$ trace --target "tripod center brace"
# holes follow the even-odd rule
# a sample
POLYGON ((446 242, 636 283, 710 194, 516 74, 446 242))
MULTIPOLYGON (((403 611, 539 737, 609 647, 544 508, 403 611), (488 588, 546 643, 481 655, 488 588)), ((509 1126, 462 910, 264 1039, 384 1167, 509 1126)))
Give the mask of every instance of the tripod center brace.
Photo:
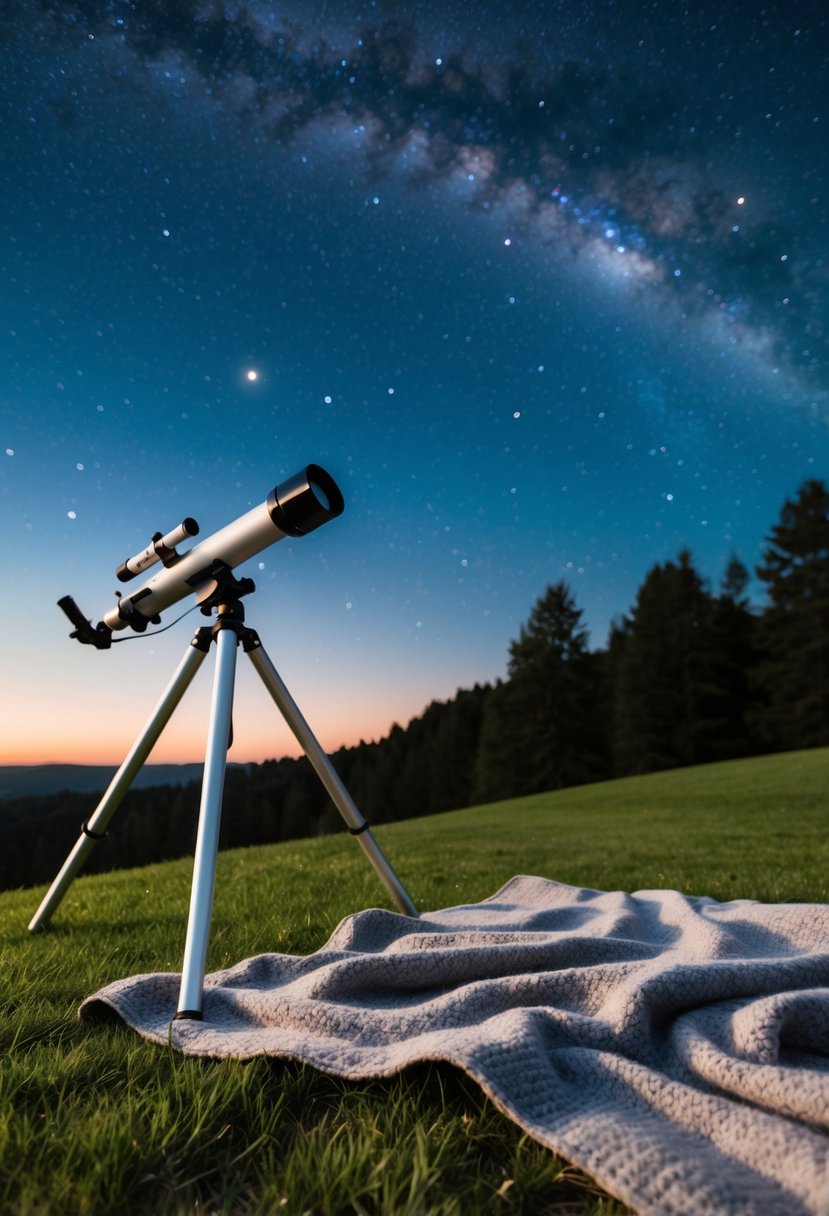
POLYGON ((399 911, 416 918, 418 911, 372 834, 370 827, 355 805, 329 759, 309 727, 265 651, 256 632, 245 625, 241 596, 255 589, 250 579, 235 580, 229 571, 202 606, 203 613, 216 609, 215 625, 199 627, 170 682, 144 728, 95 809, 29 925, 32 932, 45 926, 97 840, 105 834, 105 829, 214 643, 217 651, 202 784, 192 885, 177 1018, 202 1019, 204 980, 212 910, 224 781, 230 736, 237 646, 242 646, 349 829, 360 844, 399 911))

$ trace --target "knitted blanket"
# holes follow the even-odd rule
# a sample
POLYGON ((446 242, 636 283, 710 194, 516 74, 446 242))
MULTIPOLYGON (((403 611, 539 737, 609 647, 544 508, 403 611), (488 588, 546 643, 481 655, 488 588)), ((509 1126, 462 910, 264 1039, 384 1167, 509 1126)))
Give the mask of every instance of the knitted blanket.
POLYGON ((297 1059, 347 1079, 388 1076, 418 1061, 447 1061, 471 1074, 499 1108, 529 1134, 587 1171, 610 1192, 645 1216, 827 1216, 829 1212, 829 906, 720 902, 667 890, 604 893, 531 877, 516 877, 484 902, 424 914, 417 920, 376 908, 346 918, 321 950, 307 957, 265 954, 206 977, 203 1021, 174 1021, 180 977, 172 973, 139 976, 112 983, 82 1004, 82 1017, 105 1003, 145 1037, 197 1056, 247 1058, 259 1054, 297 1059))

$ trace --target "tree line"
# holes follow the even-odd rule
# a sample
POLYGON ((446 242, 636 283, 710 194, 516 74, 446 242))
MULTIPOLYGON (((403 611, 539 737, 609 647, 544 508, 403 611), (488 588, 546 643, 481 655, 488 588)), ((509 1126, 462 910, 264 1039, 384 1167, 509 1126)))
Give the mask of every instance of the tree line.
MULTIPOLYGON (((699 575, 688 550, 647 572, 630 611, 613 622, 606 649, 592 651, 573 592, 563 580, 546 587, 510 648, 506 680, 461 691, 448 702, 434 702, 405 728, 395 724, 383 740, 338 750, 331 760, 363 814, 374 825, 582 783, 679 766, 829 744, 829 489, 814 479, 784 504, 755 572, 766 591, 764 606, 753 608, 746 594, 751 575, 735 555, 715 591, 699 575)), ((228 768, 223 804, 221 844, 225 849, 341 831, 342 821, 304 756, 228 768)), ((94 795, 70 793, 12 799, 1 803, 0 889, 51 881, 95 805, 94 795)), ((92 851, 87 872, 144 864, 192 853, 197 823, 199 784, 131 791, 113 820, 112 834, 92 851)))

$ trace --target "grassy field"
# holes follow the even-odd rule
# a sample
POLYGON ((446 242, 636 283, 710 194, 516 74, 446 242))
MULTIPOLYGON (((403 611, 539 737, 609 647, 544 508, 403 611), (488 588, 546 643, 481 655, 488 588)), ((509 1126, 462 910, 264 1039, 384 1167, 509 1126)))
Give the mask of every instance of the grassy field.
MULTIPOLYGON (((261 1059, 247 1064, 190 1060, 148 1044, 116 1023, 76 1021, 81 999, 122 975, 180 969, 192 860, 179 862, 76 880, 48 931, 31 938, 25 928, 44 890, 0 893, 0 1053, 0 1212, 24 1216, 72 1216, 83 1213, 165 1214, 393 1214, 543 1213, 617 1216, 626 1210, 572 1168, 523 1136, 482 1097, 474 1084, 447 1067, 423 1066, 391 1081, 348 1085, 300 1066, 261 1059)), ((747 897, 768 901, 829 901, 829 750, 823 749, 598 784, 384 827, 376 834, 421 910, 479 900, 518 872, 601 889, 675 888, 720 899, 747 897)), ((390 906, 356 844, 344 835, 222 854, 219 862, 209 970, 267 950, 304 954, 321 946, 341 917, 366 906, 390 906)))

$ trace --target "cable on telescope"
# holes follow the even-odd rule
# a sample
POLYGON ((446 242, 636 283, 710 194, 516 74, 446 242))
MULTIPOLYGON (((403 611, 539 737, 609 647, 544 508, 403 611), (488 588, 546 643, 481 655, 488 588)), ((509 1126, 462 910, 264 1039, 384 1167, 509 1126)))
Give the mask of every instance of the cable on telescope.
POLYGON ((157 636, 171 628, 177 624, 188 615, 197 609, 200 605, 196 603, 177 618, 165 626, 152 632, 146 632, 128 635, 121 637, 113 637, 110 644, 117 644, 129 641, 143 640, 157 636))

